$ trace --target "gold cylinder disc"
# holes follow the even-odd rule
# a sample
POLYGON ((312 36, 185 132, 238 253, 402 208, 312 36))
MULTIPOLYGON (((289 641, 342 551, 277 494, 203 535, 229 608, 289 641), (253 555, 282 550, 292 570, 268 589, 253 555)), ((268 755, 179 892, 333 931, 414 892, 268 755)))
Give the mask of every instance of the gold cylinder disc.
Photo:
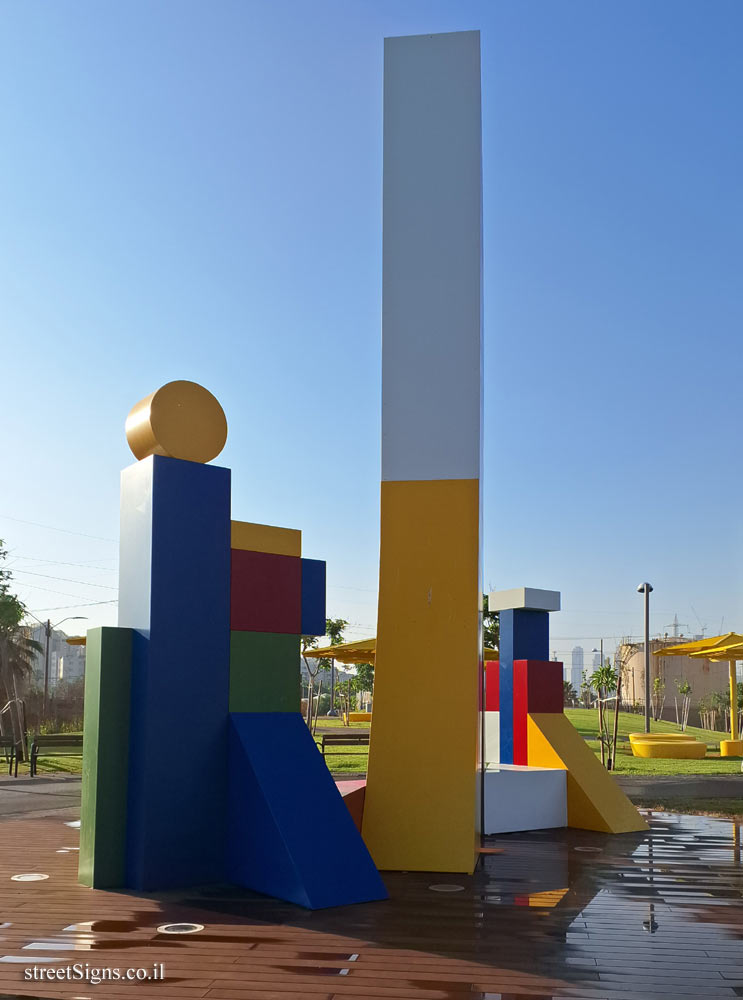
POLYGON ((129 413, 125 426, 127 441, 136 459, 141 460, 151 455, 160 455, 200 463, 210 462, 222 451, 227 439, 227 421, 220 403, 208 390, 194 382, 182 380, 169 382, 136 404, 129 413))

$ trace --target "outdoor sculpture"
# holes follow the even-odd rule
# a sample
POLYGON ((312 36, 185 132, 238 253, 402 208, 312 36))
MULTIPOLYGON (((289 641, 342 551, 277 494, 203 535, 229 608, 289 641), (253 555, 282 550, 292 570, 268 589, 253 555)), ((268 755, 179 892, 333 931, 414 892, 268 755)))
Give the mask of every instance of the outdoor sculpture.
POLYGON ((299 637, 325 633, 325 563, 302 558, 299 531, 230 520, 230 471, 209 464, 226 442, 227 424, 217 400, 195 382, 171 382, 136 405, 127 422, 127 436, 138 462, 122 474, 119 627, 88 632, 80 880, 87 885, 149 890, 226 880, 314 908, 386 897, 375 863, 382 869, 472 872, 479 856, 484 804, 479 795, 491 777, 532 800, 528 819, 493 794, 503 830, 549 825, 552 815, 534 790, 542 778, 557 790, 557 813, 571 825, 616 832, 644 829, 646 825, 562 714, 560 665, 547 663, 549 605, 529 603, 544 591, 524 591, 515 603, 489 604, 501 612, 501 665, 492 669, 488 700, 499 698, 501 776, 483 772, 479 726, 482 694, 481 592, 482 227, 479 32, 393 38, 385 41, 382 461, 379 615, 374 710, 366 790, 356 795, 364 842, 300 716, 299 637), (425 691, 426 711, 408 709, 425 691), (319 843, 333 843, 333 852, 316 852, 319 843))
POLYGON ((518 588, 489 594, 489 609, 500 613, 500 659, 486 663, 485 731, 495 726, 499 739, 490 741, 489 766, 485 774, 486 832, 566 826, 611 833, 641 832, 648 825, 563 712, 563 663, 549 660, 549 614, 560 610, 560 592, 528 588, 518 588), (561 793, 556 789, 555 782, 562 778, 561 793))
POLYGON ((385 898, 386 891, 347 809, 300 715, 299 635, 325 633, 325 563, 301 558, 300 531, 230 520, 230 471, 203 463, 216 456, 226 440, 226 421, 216 398, 193 382, 172 382, 137 405, 127 420, 127 435, 138 462, 122 472, 119 627, 94 629, 88 633, 79 880, 94 887, 154 890, 226 880, 312 908, 385 898), (333 844, 333 852, 318 856, 313 847, 321 840, 333 844))
POLYGON ((482 341, 481 294, 482 212, 481 189, 480 35, 475 31, 385 39, 383 233, 381 546, 374 708, 362 834, 380 868, 435 871, 473 871, 479 849, 478 728, 481 664, 480 582, 482 341), (427 692, 425 712, 408 711, 427 692))

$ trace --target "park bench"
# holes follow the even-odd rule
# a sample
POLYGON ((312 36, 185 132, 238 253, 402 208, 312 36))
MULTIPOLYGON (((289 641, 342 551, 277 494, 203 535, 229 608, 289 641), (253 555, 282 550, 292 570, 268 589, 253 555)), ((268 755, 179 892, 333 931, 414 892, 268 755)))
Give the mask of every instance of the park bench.
MULTIPOLYGON (((321 741, 321 751, 324 758, 326 755, 326 747, 343 746, 369 746, 369 732, 365 733, 352 733, 330 734, 323 734, 321 741)), ((343 751, 330 751, 329 755, 343 753, 343 751)))
POLYGON ((0 750, 4 753, 8 766, 8 774, 11 775, 14 771, 17 778, 18 764, 18 760, 17 745, 14 737, 0 737, 0 750))
POLYGON ((52 734, 50 735, 37 735, 32 742, 30 752, 30 777, 36 776, 38 757, 82 756, 83 738, 81 734, 52 734))

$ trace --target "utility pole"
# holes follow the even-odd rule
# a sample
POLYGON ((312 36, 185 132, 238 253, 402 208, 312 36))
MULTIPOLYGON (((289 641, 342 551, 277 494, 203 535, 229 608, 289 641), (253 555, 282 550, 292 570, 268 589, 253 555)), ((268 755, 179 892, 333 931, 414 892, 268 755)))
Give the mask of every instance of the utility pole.
POLYGON ((49 676, 50 654, 50 640, 52 632, 50 618, 44 624, 46 638, 45 651, 44 684, 42 715, 42 720, 46 720, 48 698, 49 676))
POLYGON ((49 675, 50 659, 50 640, 54 630, 60 625, 67 621, 74 620, 87 620, 87 616, 69 616, 52 625, 49 618, 45 623, 30 612, 27 612, 39 622, 44 629, 46 638, 45 651, 44 686, 42 712, 42 719, 45 721, 48 701, 49 675))
POLYGON ((645 732, 650 733, 650 655, 649 596, 653 589, 652 585, 648 582, 644 582, 637 587, 637 592, 644 594, 644 651, 645 673, 645 732))

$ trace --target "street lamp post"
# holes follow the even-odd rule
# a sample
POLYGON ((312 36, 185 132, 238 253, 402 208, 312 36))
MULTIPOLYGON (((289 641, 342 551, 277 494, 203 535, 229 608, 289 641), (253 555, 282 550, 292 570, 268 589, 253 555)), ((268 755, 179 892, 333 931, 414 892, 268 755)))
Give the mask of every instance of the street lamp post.
POLYGON ((649 596, 653 589, 652 585, 648 582, 644 582, 637 587, 637 592, 644 594, 644 650, 645 672, 645 732, 650 733, 650 647, 649 604, 649 596))

